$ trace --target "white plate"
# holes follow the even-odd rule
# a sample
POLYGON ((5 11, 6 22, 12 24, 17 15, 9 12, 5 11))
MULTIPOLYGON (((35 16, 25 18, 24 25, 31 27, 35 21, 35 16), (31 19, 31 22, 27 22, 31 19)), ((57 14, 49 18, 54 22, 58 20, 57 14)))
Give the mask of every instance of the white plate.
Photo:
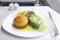
POLYGON ((47 15, 45 14, 48 12, 44 11, 41 11, 45 9, 41 9, 39 10, 35 8, 27 8, 29 9, 25 8, 21 8, 23 9, 18 9, 20 10, 15 11, 8 16, 5 20, 2 25, 3 29, 12 34, 17 36, 24 37, 35 37, 42 36, 47 34, 50 28, 50 22, 48 21, 50 21, 47 15), (14 17, 16 16, 18 11, 20 11, 21 10, 32 10, 39 13, 37 13, 40 17, 42 14, 42 18, 43 16, 47 27, 47 29, 43 32, 25 32, 19 29, 17 29, 12 26, 14 17), (36 9, 36 10, 35 11, 35 9, 36 9))

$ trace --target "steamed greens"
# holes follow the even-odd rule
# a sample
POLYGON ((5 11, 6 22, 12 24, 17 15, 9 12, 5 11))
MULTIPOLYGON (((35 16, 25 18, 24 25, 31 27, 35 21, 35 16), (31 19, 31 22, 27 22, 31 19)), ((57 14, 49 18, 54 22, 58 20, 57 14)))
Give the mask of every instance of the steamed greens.
POLYGON ((29 12, 25 15, 28 17, 29 20, 29 23, 32 27, 36 29, 40 28, 41 22, 42 22, 40 17, 36 15, 35 15, 33 11, 29 12))

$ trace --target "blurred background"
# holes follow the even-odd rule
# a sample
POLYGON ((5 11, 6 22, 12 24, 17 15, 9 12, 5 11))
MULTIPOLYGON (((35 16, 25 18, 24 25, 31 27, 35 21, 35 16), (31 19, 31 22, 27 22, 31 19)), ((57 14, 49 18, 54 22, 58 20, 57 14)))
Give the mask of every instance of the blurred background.
POLYGON ((17 3, 21 6, 34 6, 34 4, 39 3, 40 4, 49 6, 49 4, 51 0, 0 0, 0 6, 7 6, 11 3, 17 3))
POLYGON ((35 4, 39 4, 39 6, 48 6, 52 8, 58 12, 60 13, 59 9, 60 11, 60 0, 0 0, 0 6, 9 6, 10 3, 18 3, 20 7, 21 6, 35 6, 35 4))

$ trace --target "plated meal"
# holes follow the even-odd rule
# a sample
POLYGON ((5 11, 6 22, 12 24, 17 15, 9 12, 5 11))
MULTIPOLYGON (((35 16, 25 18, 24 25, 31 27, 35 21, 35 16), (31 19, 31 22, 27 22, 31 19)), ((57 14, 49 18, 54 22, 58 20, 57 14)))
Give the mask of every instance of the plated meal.
POLYGON ((46 30, 46 26, 44 20, 42 19, 44 18, 37 15, 36 14, 34 11, 27 10, 29 11, 19 11, 16 16, 13 20, 13 26, 18 29, 21 29, 26 32, 34 32, 34 31, 38 32, 42 32, 46 30))
POLYGON ((47 15, 45 14, 48 13, 44 10, 40 10, 36 9, 38 10, 33 9, 29 9, 25 8, 27 9, 23 8, 18 10, 17 10, 10 14, 4 21, 2 25, 3 29, 11 34, 16 35, 14 36, 25 37, 36 37, 45 35, 49 33, 50 27, 50 21, 47 15))

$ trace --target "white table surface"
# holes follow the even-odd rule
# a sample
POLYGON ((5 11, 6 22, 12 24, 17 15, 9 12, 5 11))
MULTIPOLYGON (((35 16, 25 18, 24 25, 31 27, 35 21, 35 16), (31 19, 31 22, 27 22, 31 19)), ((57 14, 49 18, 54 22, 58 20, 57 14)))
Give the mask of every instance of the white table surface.
MULTIPOLYGON (((51 40, 51 36, 48 34, 43 37, 31 38, 24 38, 15 36, 8 33, 2 29, 1 25, 3 21, 8 15, 12 13, 12 11, 8 11, 8 7, 0 7, 0 40, 51 40)), ((46 10, 51 11, 52 16, 57 27, 60 33, 60 14, 59 14, 53 10, 49 7, 48 7, 45 6, 40 8, 44 8, 46 10)), ((20 8, 21 8, 21 7, 20 6, 20 8)))

